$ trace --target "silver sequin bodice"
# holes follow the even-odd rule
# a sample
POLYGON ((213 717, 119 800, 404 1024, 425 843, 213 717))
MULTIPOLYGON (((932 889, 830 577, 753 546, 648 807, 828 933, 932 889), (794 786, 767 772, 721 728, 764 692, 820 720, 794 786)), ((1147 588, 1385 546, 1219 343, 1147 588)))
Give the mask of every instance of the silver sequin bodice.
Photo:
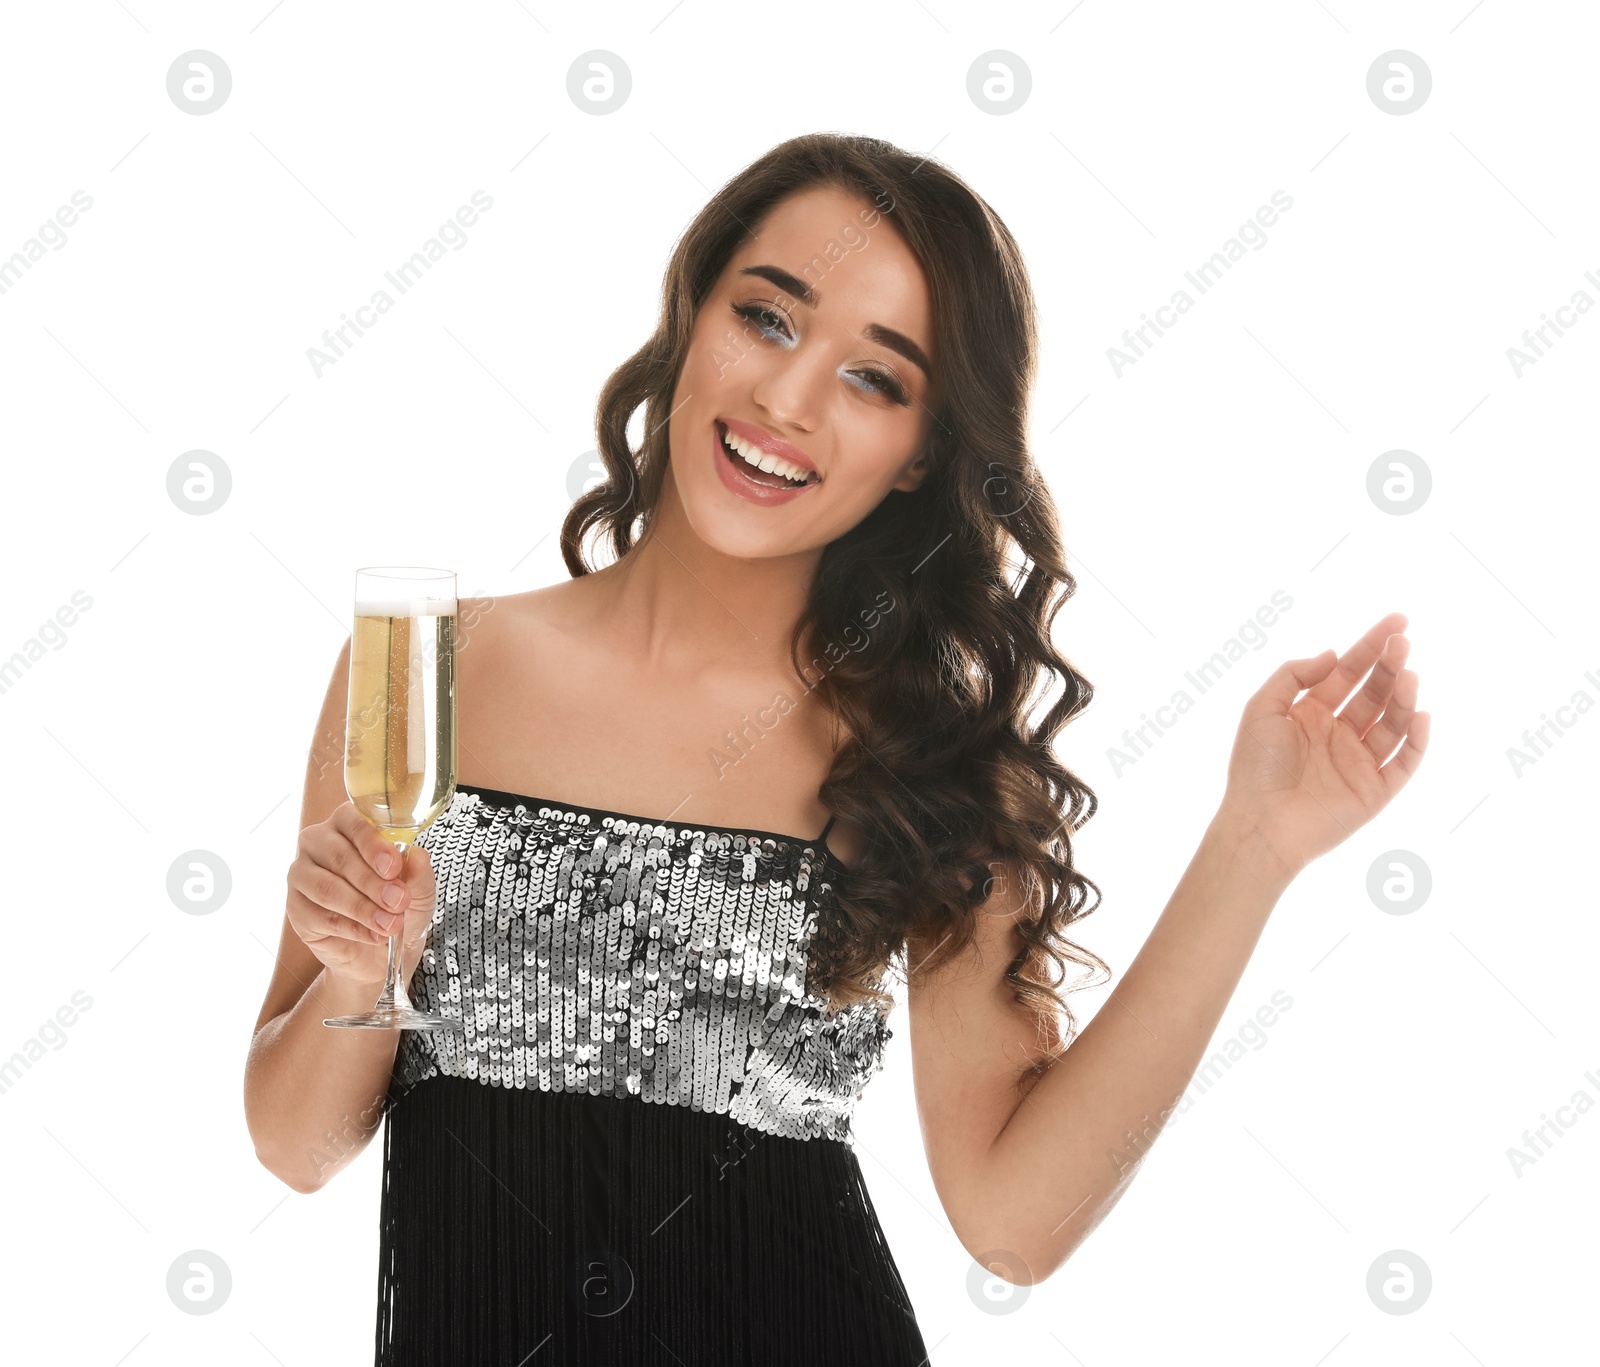
POLYGON ((851 1141, 850 1116, 892 1033, 875 1004, 866 1001, 832 1014, 807 985, 807 950, 841 868, 821 845, 761 833, 659 823, 459 786, 452 803, 418 840, 433 860, 438 892, 428 943, 408 990, 415 1005, 463 1020, 465 1031, 403 1031, 394 1076, 406 1086, 440 1073, 498 1086, 621 1097, 715 1112, 772 1135, 851 1141))

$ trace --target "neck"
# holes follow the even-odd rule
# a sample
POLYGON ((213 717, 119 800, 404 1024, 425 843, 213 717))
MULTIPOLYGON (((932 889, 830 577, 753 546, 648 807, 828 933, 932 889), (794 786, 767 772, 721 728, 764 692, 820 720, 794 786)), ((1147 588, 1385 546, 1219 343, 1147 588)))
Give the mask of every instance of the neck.
POLYGON ((709 667, 791 672, 788 645, 806 602, 821 550, 780 557, 748 558, 729 555, 706 544, 687 522, 669 467, 655 516, 646 532, 624 558, 593 575, 600 624, 612 639, 633 642, 633 654, 642 666, 678 674, 701 672, 709 667))

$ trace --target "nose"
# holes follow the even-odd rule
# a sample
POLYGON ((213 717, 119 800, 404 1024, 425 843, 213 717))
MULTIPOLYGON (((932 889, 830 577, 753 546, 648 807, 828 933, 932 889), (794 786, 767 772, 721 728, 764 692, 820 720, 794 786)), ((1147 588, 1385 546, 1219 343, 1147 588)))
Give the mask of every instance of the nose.
POLYGON ((822 348, 807 348, 803 344, 788 352, 772 357, 760 374, 751 394, 755 401, 770 417, 774 425, 783 425, 807 432, 815 430, 817 413, 821 410, 827 385, 833 376, 830 363, 822 348))

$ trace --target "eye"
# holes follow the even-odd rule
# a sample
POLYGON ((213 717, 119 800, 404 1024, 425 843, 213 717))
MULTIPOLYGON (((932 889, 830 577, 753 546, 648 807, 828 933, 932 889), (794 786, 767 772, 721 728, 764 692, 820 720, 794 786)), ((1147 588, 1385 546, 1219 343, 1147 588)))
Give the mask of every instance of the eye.
MULTIPOLYGON (((786 324, 786 317, 774 309, 760 303, 732 304, 732 312, 740 318, 754 323, 762 332, 785 342, 791 338, 786 326, 778 327, 771 324, 786 324)), ((910 400, 903 386, 890 372, 875 369, 851 371, 853 377, 870 382, 860 387, 889 399, 900 406, 908 405, 910 400)))
POLYGON ((780 338, 788 338, 787 330, 771 326, 765 320, 778 323, 785 322, 784 316, 773 309, 757 303, 749 304, 733 304, 732 310, 736 316, 754 323, 764 332, 775 335, 780 338))
POLYGON ((873 381, 873 391, 881 394, 898 404, 906 405, 909 401, 902 385, 889 373, 876 370, 862 370, 850 373, 856 376, 873 381))

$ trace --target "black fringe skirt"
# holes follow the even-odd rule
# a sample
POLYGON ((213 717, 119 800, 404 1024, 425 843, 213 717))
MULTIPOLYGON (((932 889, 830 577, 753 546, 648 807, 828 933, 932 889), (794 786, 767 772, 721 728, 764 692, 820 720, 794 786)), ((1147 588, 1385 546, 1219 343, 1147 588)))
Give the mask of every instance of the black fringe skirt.
POLYGON ((451 1076, 434 1076, 391 1098, 385 1124, 376 1367, 535 1367, 646 1364, 719 1367, 723 1364, 871 1364, 875 1367, 923 1367, 928 1353, 852 1149, 838 1140, 775 1137, 713 1113, 628 1098, 519 1089, 451 1076))

